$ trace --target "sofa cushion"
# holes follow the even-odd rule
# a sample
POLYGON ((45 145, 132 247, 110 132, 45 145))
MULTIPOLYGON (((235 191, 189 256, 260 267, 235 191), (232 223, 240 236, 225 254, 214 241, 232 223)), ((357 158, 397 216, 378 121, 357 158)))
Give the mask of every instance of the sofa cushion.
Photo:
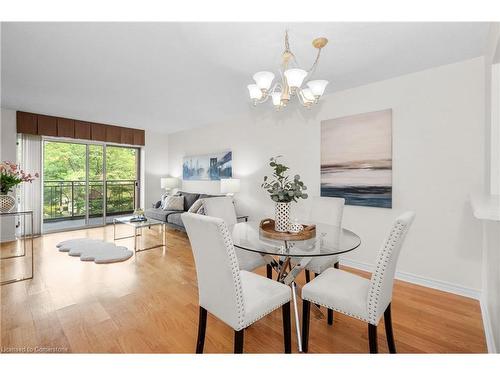
POLYGON ((192 204, 199 199, 200 194, 196 193, 192 193, 184 192, 181 191, 178 193, 182 196, 184 196, 184 211, 188 211, 192 204))
POLYGON ((182 222, 181 214, 184 212, 177 212, 170 214, 167 218, 167 223, 173 224, 182 227, 184 227, 183 220, 182 222))
POLYGON ((167 218, 170 214, 175 213, 179 213, 179 211, 167 211, 160 208, 156 209, 154 208, 150 208, 145 210, 145 215, 146 217, 162 221, 167 221, 167 218))

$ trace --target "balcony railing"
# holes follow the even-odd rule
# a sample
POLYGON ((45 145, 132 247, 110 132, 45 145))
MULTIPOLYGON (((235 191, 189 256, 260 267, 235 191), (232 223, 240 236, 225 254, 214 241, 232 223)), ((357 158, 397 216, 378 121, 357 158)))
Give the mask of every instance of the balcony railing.
MULTIPOLYGON (((43 221, 48 222, 63 220, 69 220, 86 218, 86 185, 85 181, 58 181, 50 180, 44 182, 44 198, 43 221)), ((104 213, 104 197, 106 197, 106 215, 111 216, 132 213, 136 206, 136 192, 137 180, 111 180, 106 182, 89 180, 88 192, 89 196, 89 217, 102 217, 104 213)))

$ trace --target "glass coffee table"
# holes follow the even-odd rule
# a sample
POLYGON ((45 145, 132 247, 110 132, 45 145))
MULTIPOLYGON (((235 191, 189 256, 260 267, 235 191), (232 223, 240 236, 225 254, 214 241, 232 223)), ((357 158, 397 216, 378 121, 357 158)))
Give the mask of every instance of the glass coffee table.
POLYGON ((113 218, 113 237, 114 241, 130 238, 134 238, 134 253, 152 249, 162 247, 166 250, 166 226, 165 222, 154 219, 149 218, 145 221, 130 221, 134 217, 131 216, 127 217, 113 218), (138 241, 139 243, 138 237, 143 236, 143 228, 151 229, 155 226, 159 227, 158 233, 161 237, 161 244, 156 245, 143 248, 139 248, 138 241), (116 237, 116 224, 125 224, 134 228, 134 232, 133 235, 120 237, 116 237))

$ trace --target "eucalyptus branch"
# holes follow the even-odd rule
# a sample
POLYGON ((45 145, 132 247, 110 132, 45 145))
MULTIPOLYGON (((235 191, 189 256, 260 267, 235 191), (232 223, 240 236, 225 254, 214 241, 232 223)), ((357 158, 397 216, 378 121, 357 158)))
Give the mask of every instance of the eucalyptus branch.
POLYGON ((281 156, 271 157, 269 165, 274 169, 272 176, 273 178, 271 181, 266 175, 261 186, 270 194, 271 199, 275 202, 280 202, 287 203, 292 202, 297 202, 299 198, 307 199, 308 195, 304 191, 308 189, 301 180, 299 175, 295 175, 291 181, 289 176, 284 174, 289 170, 289 167, 279 162, 278 160, 281 156))

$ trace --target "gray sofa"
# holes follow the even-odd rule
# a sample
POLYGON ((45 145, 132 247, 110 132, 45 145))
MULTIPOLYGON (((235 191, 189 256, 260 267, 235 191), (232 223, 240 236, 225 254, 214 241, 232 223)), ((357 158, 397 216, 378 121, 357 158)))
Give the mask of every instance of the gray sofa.
POLYGON ((181 214, 189 210, 190 207, 199 199, 214 197, 218 195, 212 195, 197 193, 192 193, 180 191, 179 190, 178 194, 184 197, 184 211, 172 211, 164 210, 160 207, 161 201, 159 201, 153 204, 153 207, 145 210, 145 215, 146 217, 166 222, 169 227, 180 230, 185 231, 185 229, 181 218, 181 214))

